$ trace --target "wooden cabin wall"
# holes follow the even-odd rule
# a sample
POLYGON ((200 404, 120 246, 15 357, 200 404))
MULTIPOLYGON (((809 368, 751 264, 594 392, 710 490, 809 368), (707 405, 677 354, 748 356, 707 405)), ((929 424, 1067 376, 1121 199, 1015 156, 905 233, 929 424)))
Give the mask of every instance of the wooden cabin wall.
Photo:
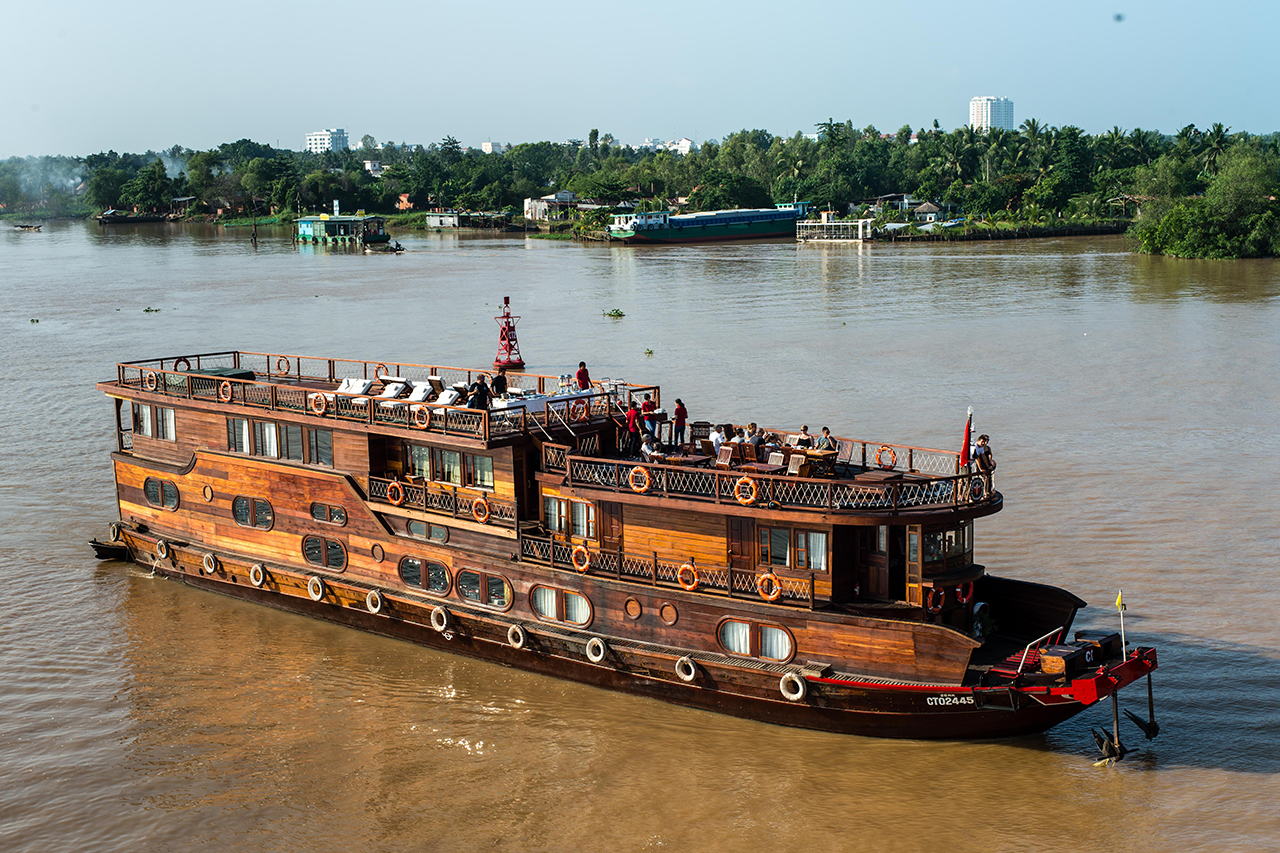
POLYGON ((623 548, 626 552, 645 555, 657 553, 659 560, 681 563, 692 561, 699 564, 721 566, 727 563, 727 549, 725 520, 723 516, 636 505, 626 505, 623 509, 623 548))

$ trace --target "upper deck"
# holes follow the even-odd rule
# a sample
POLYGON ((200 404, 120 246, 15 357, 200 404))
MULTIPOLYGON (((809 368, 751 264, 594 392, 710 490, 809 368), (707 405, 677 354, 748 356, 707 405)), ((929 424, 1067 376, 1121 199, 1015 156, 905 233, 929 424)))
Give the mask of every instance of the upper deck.
MULTIPOLYGON (((873 518, 916 512, 962 512, 973 517, 999 511, 1003 498, 959 462, 959 453, 896 443, 837 437, 838 449, 817 472, 769 473, 744 466, 741 458, 699 468, 689 466, 689 457, 671 456, 664 461, 640 463, 613 450, 629 404, 649 393, 661 405, 660 387, 607 379, 595 380, 589 390, 578 389, 570 377, 507 372, 508 394, 485 410, 465 406, 465 387, 493 370, 238 351, 228 351, 120 362, 115 380, 98 386, 110 396, 152 395, 189 402, 192 407, 241 417, 254 412, 272 413, 319 427, 396 434, 409 441, 433 440, 487 447, 538 440, 540 474, 574 490, 620 493, 632 500, 721 505, 730 512, 800 511, 873 518), (408 387, 396 397, 383 396, 400 381, 408 387), (632 476, 638 466, 648 473, 632 476)), ((370 500, 386 502, 388 485, 397 477, 370 469, 367 480, 370 500)), ((408 505, 427 504, 427 498, 410 489, 408 505)))

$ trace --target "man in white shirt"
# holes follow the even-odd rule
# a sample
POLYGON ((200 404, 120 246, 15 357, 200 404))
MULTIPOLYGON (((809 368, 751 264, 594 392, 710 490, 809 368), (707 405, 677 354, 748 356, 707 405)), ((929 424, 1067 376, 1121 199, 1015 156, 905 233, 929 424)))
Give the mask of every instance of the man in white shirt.
POLYGON ((719 425, 716 425, 711 428, 708 438, 712 443, 715 453, 718 454, 721 444, 725 441, 725 436, 721 433, 719 425))

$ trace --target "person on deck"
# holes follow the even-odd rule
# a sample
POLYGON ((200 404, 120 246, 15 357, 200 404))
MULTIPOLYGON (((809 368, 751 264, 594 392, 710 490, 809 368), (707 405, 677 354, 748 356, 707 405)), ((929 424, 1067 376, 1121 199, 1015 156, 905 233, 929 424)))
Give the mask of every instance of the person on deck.
POLYGON ((659 462, 663 461, 663 457, 658 449, 655 436, 651 434, 646 434, 640 447, 640 456, 646 462, 659 462))
POLYGON ((730 440, 731 443, 744 443, 746 440, 746 434, 744 428, 738 428, 733 436, 730 440))
POLYGON ((807 425, 802 425, 800 431, 794 444, 796 448, 809 448, 813 447, 813 437, 807 431, 807 425))
POLYGON ((627 441, 625 450, 627 457, 633 457, 638 454, 640 443, 640 413, 634 400, 631 400, 626 416, 627 441))
POLYGON ((491 392, 486 380, 485 374, 480 374, 475 381, 469 388, 469 396, 467 402, 467 408, 474 409, 487 410, 489 407, 491 392))
POLYGON ((712 444, 715 454, 718 454, 720 446, 725 441, 725 436, 721 431, 720 425, 713 425, 708 435, 708 439, 712 444))
POLYGON ((656 420, 654 416, 657 408, 650 394, 645 394, 640 409, 642 415, 644 432, 650 436, 656 436, 656 420))
POLYGON ((507 379, 505 375, 506 367, 499 367, 497 372, 490 385, 493 397, 503 397, 507 391, 507 379))
POLYGON ((578 371, 576 373, 575 377, 579 390, 589 390, 591 387, 591 379, 585 362, 580 362, 578 371))
POLYGON ((989 435, 981 434, 970 449, 970 457, 974 465, 981 474, 984 486, 984 496, 989 497, 992 493, 992 474, 996 468, 996 463, 991 449, 989 445, 989 435))
POLYGON ((674 411, 673 440, 676 446, 680 447, 684 445, 688 412, 681 399, 677 397, 674 411))
POLYGON ((824 426, 821 430, 821 434, 815 445, 815 449, 828 451, 839 449, 836 440, 831 435, 828 427, 824 426))
POLYGON ((746 431, 747 435, 746 442, 756 447, 760 447, 764 442, 764 436, 763 431, 753 422, 748 424, 746 431))

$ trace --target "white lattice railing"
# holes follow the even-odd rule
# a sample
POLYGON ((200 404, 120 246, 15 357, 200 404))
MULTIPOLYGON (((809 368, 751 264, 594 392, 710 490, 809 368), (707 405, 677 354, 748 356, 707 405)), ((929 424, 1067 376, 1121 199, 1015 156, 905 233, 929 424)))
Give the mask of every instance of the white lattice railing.
POLYGON ((453 486, 427 485, 374 476, 369 476, 369 499, 374 502, 416 509, 471 521, 479 521, 475 508, 476 501, 482 498, 487 506, 489 515, 486 523, 506 528, 515 528, 517 514, 514 503, 497 499, 488 494, 463 491, 453 486), (398 505, 389 498, 389 485, 396 482, 404 497, 398 505))

